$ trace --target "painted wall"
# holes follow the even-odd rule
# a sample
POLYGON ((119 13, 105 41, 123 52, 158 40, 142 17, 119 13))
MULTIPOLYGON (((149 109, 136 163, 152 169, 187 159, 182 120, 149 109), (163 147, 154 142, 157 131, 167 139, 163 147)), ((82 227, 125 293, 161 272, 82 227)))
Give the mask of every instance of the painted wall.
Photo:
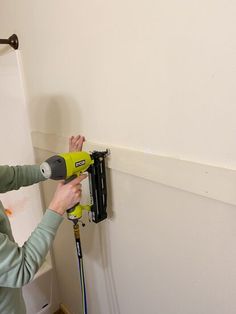
MULTIPOLYGON (((0 163, 4 165, 33 164, 34 159, 27 109, 26 107, 20 71, 18 55, 13 51, 4 51, 3 48, 0 52, 0 93, 1 97, 0 124, 1 128, 0 139, 2 147, 1 152, 0 163)), ((34 227, 36 227, 42 216, 42 208, 38 186, 31 186, 18 191, 14 191, 1 195, 1 199, 5 208, 10 209, 12 213, 10 216, 11 223, 16 240, 19 244, 23 244, 30 234, 34 227)))
POLYGON ((205 1, 191 2, 183 0, 154 1, 150 0, 144 1, 125 0, 119 1, 66 1, 27 1, 1 0, 1 36, 7 36, 15 31, 19 34, 28 90, 32 129, 53 133, 60 131, 65 135, 82 130, 91 140, 137 148, 166 155, 179 156, 188 159, 224 165, 235 165, 236 150, 231 149, 235 139, 234 107, 235 99, 235 41, 234 37, 236 5, 231 1, 205 1))
MULTIPOLYGON (((0 165, 12 165, 35 164, 35 159, 30 132, 30 128, 23 86, 20 54, 7 47, 1 46, 0 51, 0 136, 1 148, 0 165)), ((28 187, 24 187, 19 190, 1 194, 0 200, 5 208, 9 210, 10 215, 9 217, 13 233, 15 240, 19 245, 23 245, 39 222, 43 214, 43 208, 40 196, 39 185, 35 185, 28 187)), ((33 280, 29 285, 23 288, 23 293, 25 298, 27 311, 28 314, 38 314, 40 310, 44 307, 43 313, 47 314, 58 309, 58 293, 56 289, 55 279, 55 275, 52 269, 50 256, 48 256, 43 266, 37 274, 37 279, 33 280), (53 285, 53 293, 50 292, 53 285)))
MULTIPOLYGON (((0 28, 2 37, 6 37, 15 32, 19 35, 26 82, 27 96, 32 130, 68 136, 82 131, 90 141, 122 146, 219 166, 235 168, 236 161, 235 137, 236 133, 235 114, 236 50, 235 27, 236 4, 231 1, 151 1, 54 1, 26 1, 0 0, 0 28)), ((110 171, 110 180, 113 218, 98 226, 90 225, 83 232, 83 240, 91 313, 102 314, 158 313, 173 314, 231 314, 235 313, 236 280, 235 267, 236 216, 235 207, 117 172, 110 171)), ((70 245, 73 253, 70 230, 65 228, 58 236, 64 241, 62 246, 57 242, 55 251, 61 276, 61 291, 63 291, 63 281, 74 276, 74 271, 64 270, 59 258, 62 249, 70 245)), ((62 300, 76 313, 75 304, 62 293, 62 300)), ((76 294, 77 282, 71 285, 76 294)), ((76 262, 71 255, 69 264, 76 262)), ((46 152, 38 152, 42 158, 46 152)))

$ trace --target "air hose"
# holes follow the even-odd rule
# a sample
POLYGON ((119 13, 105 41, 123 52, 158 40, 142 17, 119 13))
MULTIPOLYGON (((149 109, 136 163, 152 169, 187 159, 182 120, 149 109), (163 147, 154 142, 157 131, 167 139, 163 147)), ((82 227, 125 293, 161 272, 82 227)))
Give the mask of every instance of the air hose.
POLYGON ((81 243, 80 238, 80 234, 79 225, 77 221, 75 224, 74 222, 74 234, 76 243, 76 247, 78 259, 78 264, 80 276, 80 280, 82 296, 82 304, 83 314, 87 314, 87 304, 86 289, 84 273, 83 260, 81 243))

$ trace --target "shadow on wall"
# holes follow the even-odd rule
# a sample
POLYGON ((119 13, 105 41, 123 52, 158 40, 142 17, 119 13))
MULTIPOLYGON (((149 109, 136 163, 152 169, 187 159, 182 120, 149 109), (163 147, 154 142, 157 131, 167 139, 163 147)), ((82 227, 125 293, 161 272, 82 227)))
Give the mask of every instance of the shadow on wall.
POLYGON ((99 231, 99 240, 101 247, 101 257, 102 265, 104 270, 104 274, 106 291, 108 296, 109 308, 111 309, 110 313, 119 314, 120 314, 120 311, 118 299, 117 292, 112 264, 111 253, 111 245, 108 226, 104 225, 104 228, 100 228, 99 231))
POLYGON ((111 310, 111 313, 120 314, 120 310, 115 282, 112 264, 111 253, 111 245, 109 231, 109 224, 115 217, 115 213, 113 210, 113 199, 112 180, 111 176, 112 176, 111 170, 107 168, 107 184, 108 202, 107 207, 108 219, 109 221, 99 228, 99 236, 100 250, 102 266, 104 270, 105 285, 108 298, 109 306, 111 310))
POLYGON ((34 98, 31 102, 31 120, 36 129, 41 130, 46 133, 48 133, 67 136, 71 134, 76 134, 81 131, 80 116, 80 108, 79 104, 73 97, 66 95, 46 95, 42 97, 34 98))
POLYGON ((10 46, 6 45, 4 45, 0 47, 0 56, 2 56, 8 53, 13 50, 10 46))

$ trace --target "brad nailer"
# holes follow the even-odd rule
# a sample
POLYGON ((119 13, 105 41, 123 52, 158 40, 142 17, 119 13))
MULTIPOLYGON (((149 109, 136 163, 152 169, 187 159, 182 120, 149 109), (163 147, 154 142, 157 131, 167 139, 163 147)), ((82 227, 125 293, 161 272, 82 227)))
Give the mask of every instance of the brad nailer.
POLYGON ((55 180, 65 180, 65 184, 69 182, 84 172, 88 173, 90 192, 90 204, 82 204, 78 203, 74 207, 67 210, 67 216, 69 220, 73 221, 75 239, 79 265, 81 283, 82 299, 83 313, 87 314, 87 306, 86 293, 82 255, 82 251, 80 239, 79 224, 81 221, 83 209, 84 210, 88 211, 92 221, 98 223, 107 218, 107 193, 106 176, 105 159, 109 153, 108 149, 105 151, 94 151, 90 153, 84 151, 76 152, 72 152, 55 155, 49 158, 41 164, 40 168, 41 172, 45 178, 55 180))
POLYGON ((41 164, 40 168, 41 172, 45 178, 49 178, 55 180, 65 180, 65 184, 69 182, 79 175, 85 172, 88 172, 90 191, 90 204, 83 205, 79 204, 67 211, 68 219, 77 222, 81 219, 83 210, 86 210, 91 213, 91 217, 93 222, 97 223, 107 218, 107 192, 106 181, 105 158, 108 154, 108 150, 104 151, 96 151, 89 153, 84 151, 59 154, 51 157, 41 164))

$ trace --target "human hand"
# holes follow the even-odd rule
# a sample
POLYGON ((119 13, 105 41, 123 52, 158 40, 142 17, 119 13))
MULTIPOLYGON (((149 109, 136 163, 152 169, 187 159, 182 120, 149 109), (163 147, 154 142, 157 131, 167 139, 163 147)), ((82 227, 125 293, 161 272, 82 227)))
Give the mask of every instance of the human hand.
POLYGON ((85 137, 81 135, 76 135, 78 136, 71 136, 69 139, 69 152, 74 152, 81 151, 83 146, 84 140, 85 142, 85 137))
POLYGON ((83 174, 66 184, 64 182, 60 182, 57 187, 56 191, 51 202, 48 208, 56 212, 61 215, 63 215, 67 209, 69 209, 76 205, 76 204, 80 202, 82 189, 81 191, 82 184, 81 186, 81 181, 85 179, 88 176, 85 174, 83 174))

